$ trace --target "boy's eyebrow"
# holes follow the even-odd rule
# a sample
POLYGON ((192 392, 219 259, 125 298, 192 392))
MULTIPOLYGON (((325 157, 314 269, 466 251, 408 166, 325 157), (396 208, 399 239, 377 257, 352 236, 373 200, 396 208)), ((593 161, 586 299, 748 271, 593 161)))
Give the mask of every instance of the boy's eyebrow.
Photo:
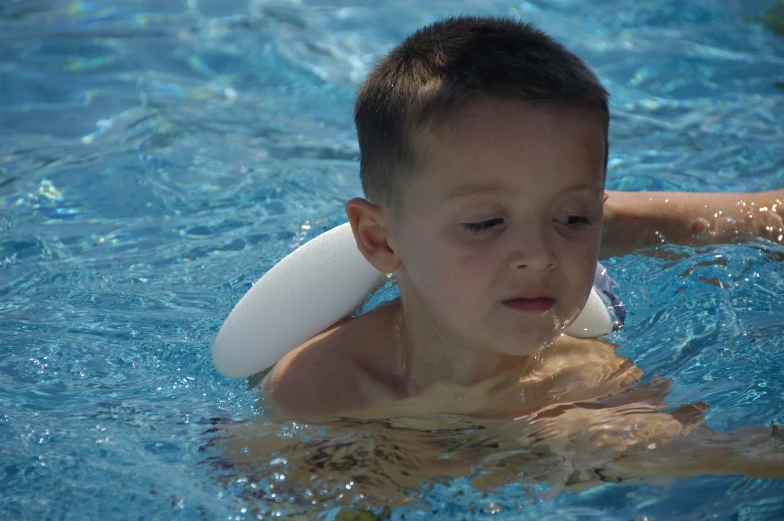
POLYGON ((444 201, 475 195, 500 193, 506 190, 501 185, 485 184, 473 184, 471 185, 467 185, 461 186, 456 189, 449 192, 441 199, 444 201))
MULTIPOLYGON (((503 185, 491 184, 473 184, 460 187, 447 193, 442 199, 444 202, 459 198, 463 198, 478 195, 505 193, 509 193, 509 188, 503 185)), ((563 193, 572 192, 589 191, 599 194, 604 194, 604 188, 593 186, 595 185, 580 185, 563 190, 563 193)))

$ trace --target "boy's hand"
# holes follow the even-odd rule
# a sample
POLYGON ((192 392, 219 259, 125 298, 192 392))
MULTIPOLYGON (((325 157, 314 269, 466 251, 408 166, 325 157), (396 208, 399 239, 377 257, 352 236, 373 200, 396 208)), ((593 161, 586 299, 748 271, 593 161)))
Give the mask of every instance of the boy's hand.
POLYGON ((698 246, 707 244, 737 242, 759 237, 778 243, 784 243, 784 190, 752 193, 698 193, 676 192, 609 192, 605 208, 604 230, 600 256, 605 258, 624 254, 663 243, 669 243, 698 246))

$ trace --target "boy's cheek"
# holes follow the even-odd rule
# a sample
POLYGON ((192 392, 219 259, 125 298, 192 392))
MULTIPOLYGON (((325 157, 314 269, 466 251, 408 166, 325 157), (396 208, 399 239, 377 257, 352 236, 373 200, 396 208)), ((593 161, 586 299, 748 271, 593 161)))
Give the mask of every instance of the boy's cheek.
POLYGON ((457 306, 463 307, 477 301, 483 291, 487 291, 484 285, 489 276, 494 272, 494 268, 480 255, 459 256, 459 252, 442 250, 436 258, 430 258, 430 270, 422 274, 421 282, 424 290, 431 293, 433 297, 443 302, 444 306, 452 307, 457 306))
POLYGON ((584 235, 577 240, 570 241, 561 245, 558 249, 558 258, 561 264, 578 265, 582 267, 589 267, 592 271, 597 263, 600 246, 601 235, 598 230, 594 230, 593 233, 584 235))
POLYGON ((499 262, 498 255, 494 254, 493 249, 489 247, 484 249, 475 248, 458 250, 454 251, 451 258, 456 270, 460 272, 462 276, 471 279, 481 278, 482 274, 487 275, 489 270, 495 270, 498 268, 493 264, 499 262))

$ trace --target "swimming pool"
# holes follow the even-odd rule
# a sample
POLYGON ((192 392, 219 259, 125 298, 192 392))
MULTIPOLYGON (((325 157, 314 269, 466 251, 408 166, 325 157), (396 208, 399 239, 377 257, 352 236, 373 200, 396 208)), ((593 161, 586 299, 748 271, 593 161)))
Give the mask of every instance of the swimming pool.
MULTIPOLYGON (((214 372, 209 355, 210 342, 235 302, 262 273, 298 244, 343 221, 343 202, 358 193, 357 150, 350 116, 353 89, 375 57, 416 27, 443 15, 467 12, 516 13, 534 20, 588 61, 611 91, 613 115, 609 183, 610 189, 755 190, 784 187, 784 40, 759 23, 775 1, 666 1, 647 6, 631 0, 502 2, 495 0, 442 0, 422 2, 190 0, 87 1, 25 0, 0 5, 0 519, 252 519, 241 478, 226 483, 207 449, 213 417, 244 421, 256 415, 253 393, 214 372)), ((784 246, 760 242, 694 249, 665 247, 672 255, 656 258, 639 254, 607 262, 629 310, 627 327, 612 338, 646 373, 674 379, 672 402, 709 401, 708 425, 720 430, 784 421, 784 246)), ((415 505, 392 516, 401 519, 499 518, 504 519, 719 519, 774 520, 784 518, 784 483, 731 477, 704 477, 668 484, 611 484, 582 493, 565 493, 552 500, 509 488, 489 496, 457 482, 433 488, 415 505)))

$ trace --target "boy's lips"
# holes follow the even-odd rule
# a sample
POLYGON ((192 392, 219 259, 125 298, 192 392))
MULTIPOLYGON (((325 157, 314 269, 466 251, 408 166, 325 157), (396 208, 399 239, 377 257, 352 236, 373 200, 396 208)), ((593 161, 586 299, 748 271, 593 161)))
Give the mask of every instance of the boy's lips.
POLYGON ((503 301, 504 305, 514 310, 530 312, 545 312, 552 308, 555 304, 557 299, 553 297, 551 293, 542 287, 530 287, 516 293, 513 297, 503 301))
POLYGON ((534 298, 516 298, 505 300, 504 299, 503 304, 508 307, 515 310, 529 312, 545 312, 552 308, 556 304, 556 299, 548 297, 536 297, 534 298))

